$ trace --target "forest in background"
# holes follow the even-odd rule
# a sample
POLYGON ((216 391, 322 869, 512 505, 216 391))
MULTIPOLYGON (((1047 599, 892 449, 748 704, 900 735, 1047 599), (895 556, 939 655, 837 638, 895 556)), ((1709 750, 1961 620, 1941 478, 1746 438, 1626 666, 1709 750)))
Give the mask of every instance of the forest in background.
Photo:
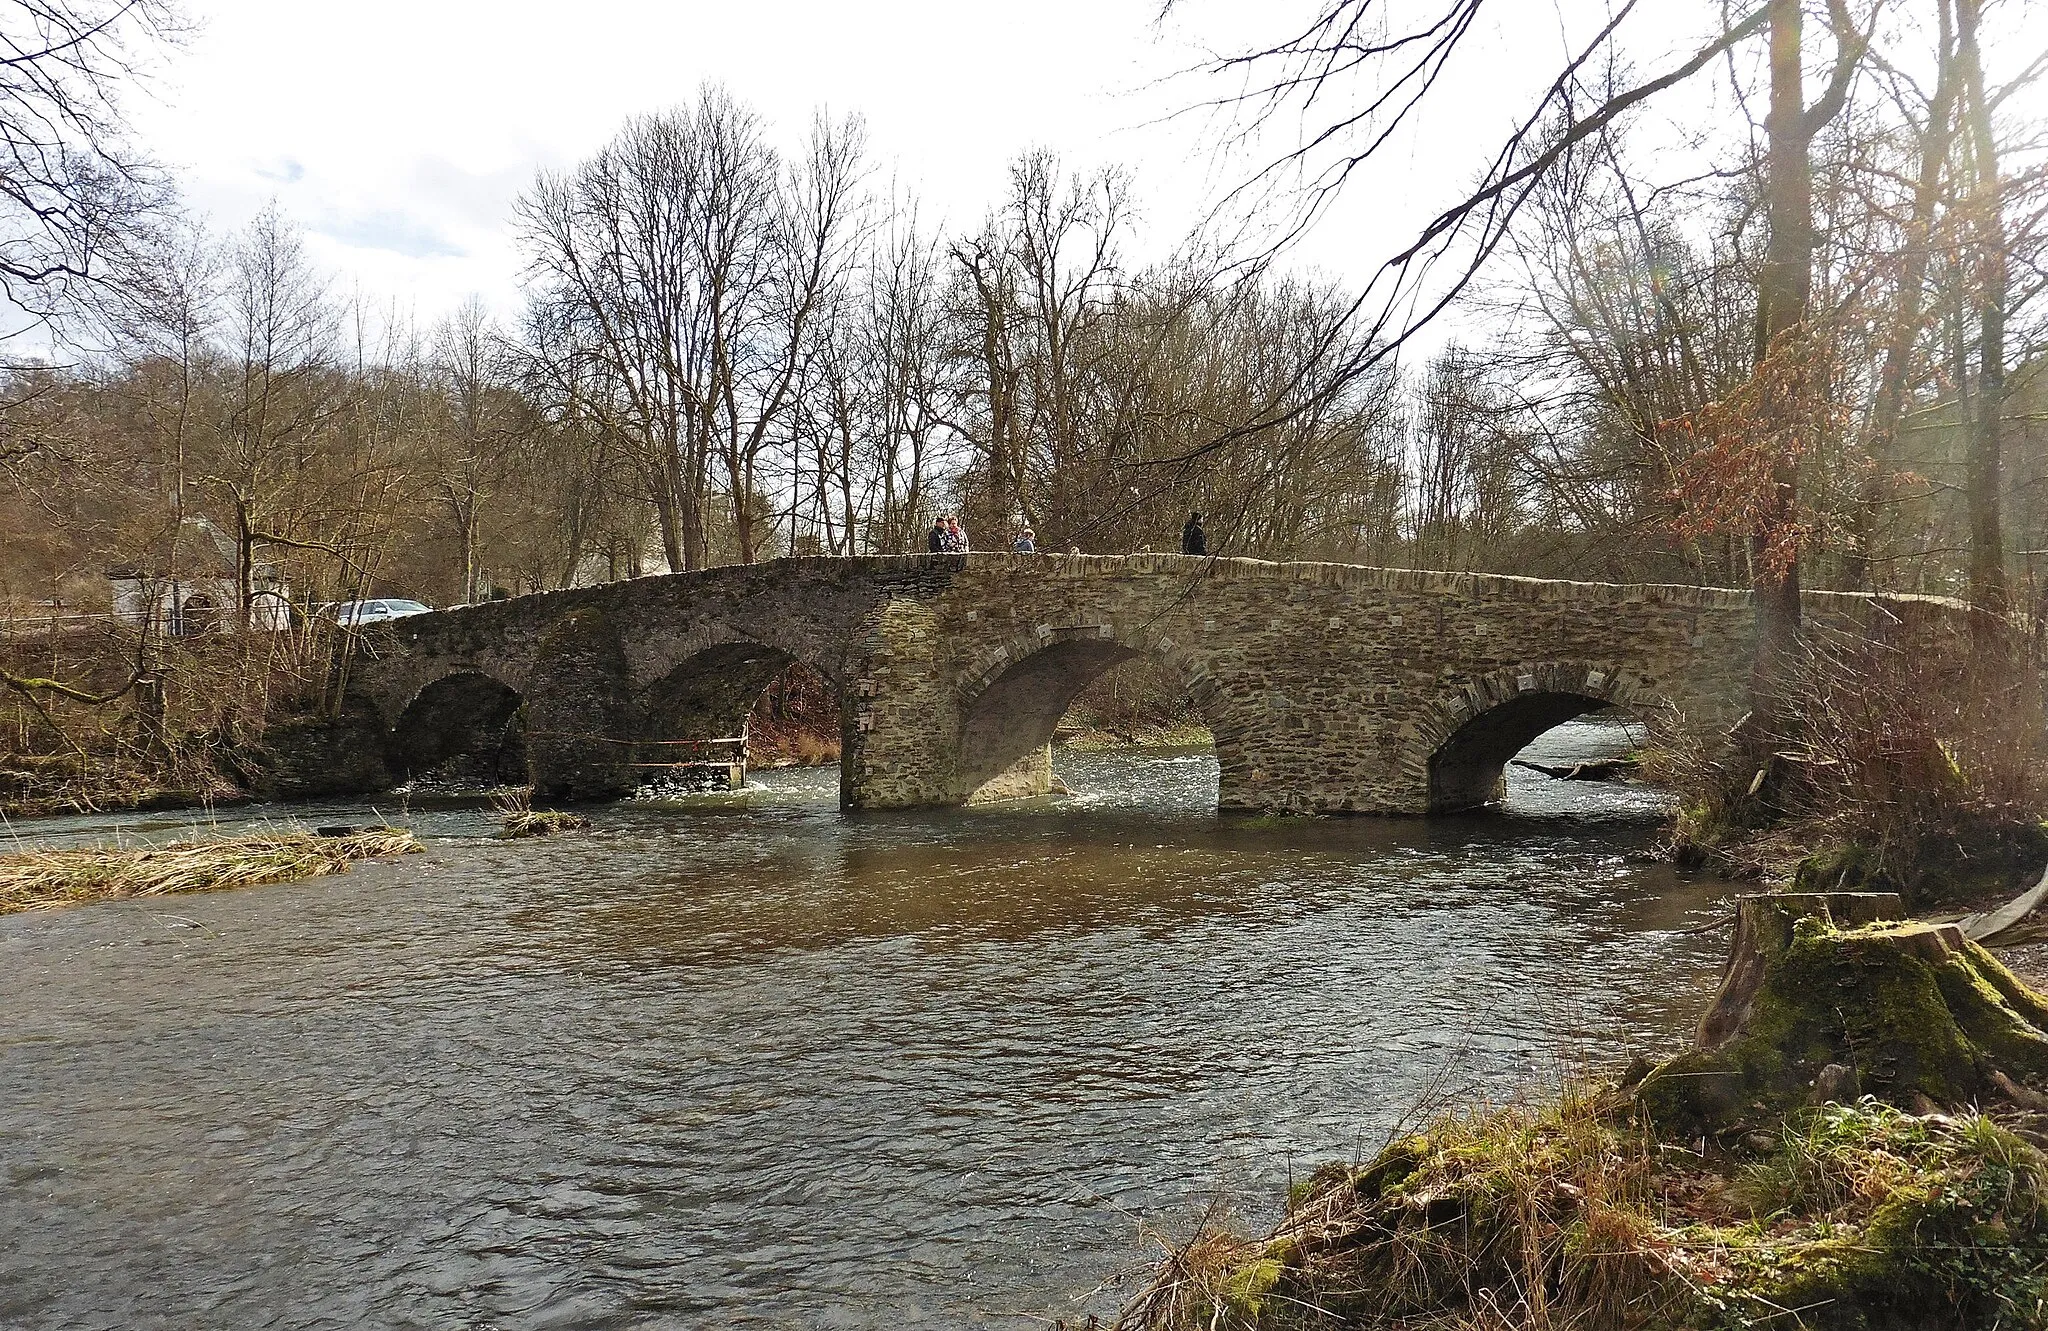
MULTIPOLYGON (((1019 522, 1049 551, 1169 549, 1188 510, 1206 513, 1214 552, 1575 578, 1749 585, 1754 576, 1745 446, 1723 420, 1756 384, 1758 287, 1766 249, 1764 109, 1699 145, 1711 169, 1669 181, 1627 116, 1570 143, 1521 207, 1462 306, 1485 338, 1382 356, 1352 292, 1333 280, 1200 244, 1141 267, 1128 258, 1135 200, 1121 171, 1074 175, 1042 151, 1018 158, 980 225, 948 232, 923 225, 916 200, 886 189, 858 118, 773 127, 728 90, 708 86, 682 107, 638 117, 575 169, 538 176, 511 217, 528 263, 524 321, 500 328, 475 301, 431 328, 343 296, 275 207, 233 235, 212 235, 160 189, 86 296, 53 317, 63 357, 8 368, 0 411, 0 604, 14 617, 107 609, 109 567, 157 578, 232 577, 245 606, 272 572, 300 605, 386 594, 446 603, 775 555, 917 551, 933 515, 958 510, 981 548, 1003 548, 1019 522)), ((1814 405, 1797 445, 1801 579, 1809 586, 1966 593, 1989 452, 1999 559, 2030 609, 2048 531, 2043 469, 2043 127, 2000 115, 2014 88, 1985 87, 1946 1, 1876 10, 1887 57, 1863 59, 1811 148, 1816 247, 1797 378, 1814 405), (1987 310, 2003 323, 1987 360, 1987 310)), ((1577 90, 1596 103, 1626 78, 1613 64, 1577 90)))

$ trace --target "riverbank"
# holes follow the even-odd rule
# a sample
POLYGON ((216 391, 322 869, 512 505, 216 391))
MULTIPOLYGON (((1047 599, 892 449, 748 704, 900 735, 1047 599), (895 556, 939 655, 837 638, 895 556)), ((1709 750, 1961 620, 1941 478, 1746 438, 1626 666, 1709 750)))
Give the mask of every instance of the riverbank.
POLYGON ((85 903, 297 881, 342 872, 355 862, 421 852, 423 845, 405 828, 352 829, 338 836, 292 831, 159 845, 21 851, 0 856, 0 914, 85 903))
POLYGON ((1692 1049, 1658 1066, 1638 1063, 1617 1081, 1571 1081, 1545 1103, 1437 1114, 1360 1163, 1321 1166, 1289 1199, 1285 1218, 1261 1240, 1210 1230, 1179 1246, 1117 1324, 1128 1331, 1258 1330, 1423 1325, 1456 1329, 1727 1331, 1771 1321, 1823 1331, 1867 1331, 1872 1327, 2045 1327, 2048 1318, 2048 1005, 1954 929, 1854 923, 1896 907, 1896 899, 1838 896, 1746 898, 1730 963, 1692 1049))
POLYGON ((1261 1239, 1213 1228, 1176 1247, 1117 1324, 1128 1331, 1414 1326, 1499 1331, 1733 1331, 1767 1322, 1824 1331, 1927 1326, 2043 1328, 2048 1314, 2048 1001, 1951 926, 1860 922, 1898 911, 1898 898, 1877 893, 1744 897, 1722 984, 1689 1049, 1657 1066, 1640 1060, 1616 1080, 1573 1079, 1539 1102, 1435 1113, 1359 1163, 1325 1165, 1291 1193, 1284 1219, 1261 1239))
POLYGON ((1120 721, 1096 723, 1077 719, 1071 726, 1064 720, 1052 739, 1053 748, 1079 752, 1108 752, 1154 748, 1194 748, 1213 746, 1214 736, 1207 726, 1195 721, 1166 719, 1129 719, 1120 721))
POLYGON ((148 770, 128 764, 69 755, 14 755, 0 759, 0 818, 19 819, 111 811, 153 811, 232 806, 253 801, 256 795, 211 768, 184 770, 148 770))
POLYGON ((1912 1114, 1872 1098, 1828 1105, 1757 1131, 1737 1150, 1705 1152, 1642 1127, 1613 1087, 1572 1087, 1551 1103, 1439 1117, 1362 1164, 1321 1168, 1292 1198, 1286 1219, 1261 1241, 1212 1232, 1174 1251, 1156 1281, 1118 1323, 1128 1331, 1248 1331, 1420 1326, 1456 1331, 1567 1327, 1596 1331, 1735 1331, 1769 1324, 1815 1331, 1864 1331, 1873 1327, 2041 1328, 2048 1289, 2048 1161, 2032 1114, 1912 1114))

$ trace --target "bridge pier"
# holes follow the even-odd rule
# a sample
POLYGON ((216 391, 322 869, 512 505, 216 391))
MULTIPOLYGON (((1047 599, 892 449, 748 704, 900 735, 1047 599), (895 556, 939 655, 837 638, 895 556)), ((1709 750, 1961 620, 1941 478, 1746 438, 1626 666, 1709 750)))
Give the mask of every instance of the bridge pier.
POLYGON ((528 774, 536 799, 571 802, 601 801, 631 794, 638 784, 627 727, 629 709, 628 676, 622 646, 609 618, 600 609, 584 608, 570 612, 540 639, 524 703, 528 774))

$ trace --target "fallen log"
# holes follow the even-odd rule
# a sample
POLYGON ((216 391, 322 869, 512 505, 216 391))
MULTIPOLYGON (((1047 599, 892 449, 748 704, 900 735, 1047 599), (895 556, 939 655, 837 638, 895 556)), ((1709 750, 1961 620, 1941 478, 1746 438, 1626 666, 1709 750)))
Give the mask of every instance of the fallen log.
POLYGON ((1632 772, 1640 765, 1639 760, 1631 758, 1613 758, 1583 761, 1567 765, 1551 765, 1516 759, 1510 760, 1512 765, 1543 774, 1554 779, 1572 781, 1610 781, 1632 772))
POLYGON ((1982 942, 2003 934, 2038 909, 2048 898, 2048 868, 2032 887, 1996 909, 1964 918, 1959 923, 1965 934, 1974 941, 1982 942))

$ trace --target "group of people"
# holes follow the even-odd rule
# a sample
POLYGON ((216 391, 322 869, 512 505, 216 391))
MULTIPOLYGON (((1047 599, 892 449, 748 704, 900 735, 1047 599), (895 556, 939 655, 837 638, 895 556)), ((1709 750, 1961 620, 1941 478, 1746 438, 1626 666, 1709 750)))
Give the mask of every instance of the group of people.
MULTIPOLYGON (((933 553, 968 553, 971 548, 969 538, 957 515, 947 514, 937 518, 928 534, 928 552, 933 553)), ((1181 552, 1187 555, 1206 556, 1206 536, 1200 511, 1193 511, 1183 528, 1181 536, 1181 552)), ((1013 536, 1010 547, 1013 553, 1034 553, 1038 549, 1031 527, 1020 525, 1013 536)), ((1076 546, 1070 553, 1081 553, 1076 546)))
MULTIPOLYGON (((970 551, 971 544, 967 533, 956 515, 948 514, 937 518, 928 534, 928 550, 932 553, 965 553, 970 551)), ((1020 525, 1012 539, 1010 549, 1016 553, 1034 553, 1037 549, 1034 533, 1029 527, 1020 525)))
POLYGON ((932 553, 967 553, 971 548, 967 532, 961 525, 957 515, 939 516, 928 534, 928 550, 932 553))

